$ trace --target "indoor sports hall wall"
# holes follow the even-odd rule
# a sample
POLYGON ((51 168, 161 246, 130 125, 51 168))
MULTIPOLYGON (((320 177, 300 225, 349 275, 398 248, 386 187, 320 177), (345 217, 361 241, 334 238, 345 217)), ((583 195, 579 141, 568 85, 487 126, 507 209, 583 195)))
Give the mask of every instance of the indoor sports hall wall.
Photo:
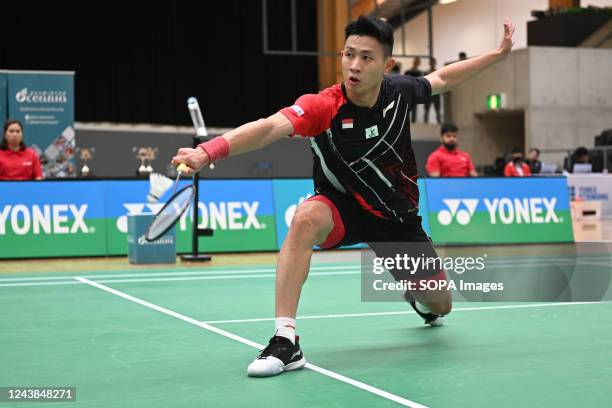
MULTIPOLYGON (((446 4, 435 4, 432 8, 433 36, 433 44, 434 56, 438 62, 438 68, 447 62, 457 60, 459 51, 465 51, 469 57, 479 55, 489 51, 499 45, 501 33, 499 29, 505 17, 509 17, 517 27, 514 36, 515 50, 527 47, 527 22, 535 20, 531 15, 531 10, 545 10, 549 8, 549 0, 462 0, 446 4)), ((404 24, 404 33, 406 54, 417 54, 424 55, 428 53, 427 46, 428 33, 427 26, 427 15, 425 11, 404 24)), ((612 0, 581 0, 582 7, 595 6, 599 7, 612 6, 612 0)), ((401 39, 402 31, 399 27, 395 32, 395 52, 401 52, 401 39)), ((409 69, 411 64, 411 58, 399 58, 404 69, 409 69)), ((427 69, 429 65, 426 61, 422 61, 421 69, 427 69)))
MULTIPOLYGON (((148 204, 145 198, 149 190, 149 182, 136 180, 3 182, 1 188, 10 187, 11 194, 0 195, 0 258, 60 257, 75 256, 125 255, 127 251, 127 215, 158 211, 163 204, 148 204)), ((521 179, 420 179, 420 211, 425 229, 437 244, 477 244, 555 242, 573 242, 567 179, 562 177, 521 179)), ((204 200, 199 203, 201 226, 215 229, 214 237, 201 237, 201 250, 208 252, 272 251, 280 248, 296 206, 314 193, 311 179, 285 179, 281 180, 204 180, 199 183, 204 200)), ((186 213, 177 224, 177 252, 190 252, 191 222, 186 213)))

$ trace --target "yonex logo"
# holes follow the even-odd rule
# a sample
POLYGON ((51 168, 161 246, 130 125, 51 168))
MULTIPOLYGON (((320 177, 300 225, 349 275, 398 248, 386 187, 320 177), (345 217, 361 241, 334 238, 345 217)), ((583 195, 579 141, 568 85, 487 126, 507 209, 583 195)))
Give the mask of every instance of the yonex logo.
POLYGON ((450 225, 454 217, 460 225, 467 225, 470 221, 474 213, 479 201, 478 199, 444 199, 443 201, 449 210, 443 210, 438 213, 438 222, 442 225, 450 225), (462 203, 464 208, 458 209, 462 203))
POLYGON ((32 232, 34 235, 45 234, 63 234, 90 233, 95 231, 95 228, 86 226, 85 220, 88 204, 82 204, 78 205, 72 204, 56 204, 34 205, 28 206, 21 204, 15 205, 5 205, 0 211, 0 235, 5 235, 7 232, 7 225, 11 227, 12 232, 17 235, 25 235, 32 232))
MULTIPOLYGON (((267 227, 265 223, 260 223, 257 217, 257 212, 260 203, 258 201, 250 202, 244 202, 231 201, 227 202, 212 202, 208 203, 198 202, 200 220, 199 227, 204 228, 209 227, 213 229, 235 230, 263 229, 267 227)), ((128 213, 117 218, 116 222, 116 226, 119 231, 126 234, 128 230, 127 215, 137 215, 145 213, 145 205, 154 215, 158 212, 164 204, 162 203, 151 204, 139 203, 124 203, 123 205, 128 211, 128 213)), ((183 231, 187 229, 186 219, 191 215, 191 211, 186 211, 181 217, 177 228, 183 231)))
MULTIPOLYGON (((530 198, 503 198, 483 199, 483 203, 488 213, 490 225, 499 223, 507 225, 512 224, 539 224, 558 223, 563 222, 563 218, 559 218, 555 210, 557 202, 557 198, 535 197, 530 198)), ((438 212, 437 218, 439 223, 444 226, 450 225, 455 219, 460 226, 469 225, 479 203, 479 199, 442 199, 443 202, 447 208, 438 212)))

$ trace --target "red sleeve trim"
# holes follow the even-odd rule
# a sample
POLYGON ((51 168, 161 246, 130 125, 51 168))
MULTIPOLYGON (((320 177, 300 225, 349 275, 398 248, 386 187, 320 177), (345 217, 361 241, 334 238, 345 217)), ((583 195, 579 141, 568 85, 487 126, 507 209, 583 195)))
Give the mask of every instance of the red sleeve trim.
POLYGON ((330 127, 333 119, 336 114, 339 107, 345 102, 339 85, 334 86, 326 89, 317 94, 306 94, 297 99, 294 105, 284 108, 279 111, 290 121, 294 129, 292 136, 315 137, 322 133, 330 127))

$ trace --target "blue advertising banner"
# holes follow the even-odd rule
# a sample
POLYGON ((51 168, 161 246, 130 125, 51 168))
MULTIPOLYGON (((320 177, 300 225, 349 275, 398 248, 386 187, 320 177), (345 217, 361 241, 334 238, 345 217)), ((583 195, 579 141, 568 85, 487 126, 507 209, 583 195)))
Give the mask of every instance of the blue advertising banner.
POLYGON ((431 232, 429 222, 429 214, 427 197, 426 190, 426 184, 424 179, 419 179, 417 180, 419 192, 419 208, 418 215, 422 217, 422 227, 425 232, 429 235, 431 235, 431 232))
POLYGON ((314 185, 312 179, 285 179, 281 180, 273 180, 274 206, 275 208, 276 222, 277 248, 280 249, 284 241, 293 216, 298 206, 305 200, 314 195, 314 185))
MULTIPOLYGON (((147 203, 146 197, 150 187, 149 180, 134 180, 116 181, 90 181, 0 182, 0 258, 58 257, 67 256, 118 255, 127 254, 128 215, 152 214, 157 212, 170 195, 170 190, 155 204, 147 203)), ((423 218, 423 226, 437 243, 500 243, 573 242, 567 183, 565 178, 541 178, 497 179, 427 179, 419 183, 421 193, 420 212, 423 218)), ((201 200, 198 204, 201 228, 214 228, 214 237, 200 237, 201 252, 217 252, 275 250, 279 248, 286 236, 289 224, 298 205, 314 193, 311 179, 290 180, 205 180, 200 182, 201 200)), ((176 225, 177 251, 184 253, 191 251, 191 211, 185 213, 176 225)), ((179 182, 179 188, 188 184, 189 180, 179 182)))
POLYGON ((18 120, 24 125, 24 139, 27 145, 37 152, 41 160, 44 175, 51 178, 58 177, 73 177, 75 173, 75 167, 73 161, 75 150, 74 111, 74 72, 22 71, 8 71, 8 116, 18 120))
POLYGON ((52 182, 3 182, 1 186, 0 203, 0 258, 58 257, 67 256, 103 255, 107 254, 106 241, 106 227, 104 218, 103 183, 98 181, 68 182, 54 181, 52 182))
POLYGON ((542 242, 573 242, 573 236, 567 182, 565 177, 552 178, 504 178, 426 179, 426 190, 432 239, 437 243, 519 243, 542 242))
MULTIPOLYGON (((276 237, 272 191, 272 181, 264 180, 200 180, 199 228, 211 228, 215 230, 213 237, 200 237, 199 241, 202 251, 218 252, 272 250, 276 249, 276 237)), ((104 183, 104 197, 106 212, 107 242, 109 254, 118 255, 127 253, 128 215, 136 215, 157 213, 172 193, 167 191, 158 203, 152 204, 147 202, 146 198, 150 185, 148 180, 136 181, 108 181, 104 183)), ((177 252, 185 253, 191 251, 192 211, 190 208, 181 218, 176 226, 177 252)), ((179 189, 191 182, 183 179, 179 184, 179 189)))

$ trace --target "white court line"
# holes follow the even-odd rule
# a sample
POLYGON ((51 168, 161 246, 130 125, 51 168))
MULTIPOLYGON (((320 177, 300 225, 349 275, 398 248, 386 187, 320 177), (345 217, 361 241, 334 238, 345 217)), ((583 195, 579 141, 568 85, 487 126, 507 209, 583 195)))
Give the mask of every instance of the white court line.
MULTIPOLYGON (((543 303, 515 305, 495 306, 490 306, 466 308, 453 308, 452 313, 466 311, 493 310, 500 309, 534 308, 543 307, 565 306, 574 305, 605 304, 612 303, 612 302, 561 302, 557 303, 543 303)), ((346 314, 317 315, 309 316, 298 316, 296 320, 309 319, 342 318, 353 317, 381 316, 396 315, 417 314, 413 311, 395 311, 393 312, 374 312, 368 313, 346 314)), ((256 318, 252 319, 228 320, 205 321, 204 323, 210 324, 233 323, 255 322, 268 321, 274 321, 276 318, 256 318)))
MULTIPOLYGON (((269 277, 270 272, 276 273, 274 268, 267 269, 239 270, 223 270, 176 272, 146 273, 120 274, 82 275, 86 278, 97 279, 104 283, 122 283, 167 281, 221 279, 246 278, 242 274, 252 274, 257 275, 252 277, 269 277), (156 277, 158 276, 169 276, 168 278, 150 279, 116 279, 114 278, 132 277, 136 278, 147 277, 156 277), (207 277, 190 277, 180 278, 180 276, 205 275, 215 275, 219 276, 207 277), (240 274, 242 275, 234 277, 224 275, 240 274), (171 278, 174 276, 179 276, 179 278, 171 278)), ((67 275, 58 277, 30 277, 0 278, 0 282, 12 282, 9 284, 4 284, 0 283, 0 286, 34 286, 79 284, 73 281, 74 275, 67 275), (27 282, 42 282, 40 283, 25 283, 27 282), (46 281, 60 281, 58 282, 44 282, 46 281)), ((336 273, 339 274, 357 274, 361 269, 359 265, 351 266, 323 267, 317 267, 311 268, 311 271, 339 270, 346 270, 346 273, 336 273)), ((531 264, 525 263, 515 262, 517 263, 497 264, 488 269, 514 268, 531 264)), ((580 262, 580 264, 596 266, 611 266, 607 263, 589 262, 580 262)), ((314 276, 318 273, 310 273, 314 276)))
MULTIPOLYGON (((244 279, 270 278, 276 276, 274 272, 270 274, 242 275, 229 275, 184 277, 177 277, 141 279, 101 279, 97 282, 104 283, 129 283, 152 282, 181 281, 210 280, 244 279)), ((72 281, 51 282, 30 282, 12 283, 0 284, 0 288, 5 287, 41 286, 56 285, 70 285, 81 284, 78 282, 72 281)), ((310 273, 309 276, 323 276, 346 275, 356 275, 361 273, 360 269, 355 271, 335 272, 318 272, 310 273)), ((69 277, 72 279, 77 277, 69 277)))
MULTIPOLYGON (((194 271, 147 273, 113 274, 111 273, 99 275, 77 275, 90 279, 99 279, 125 277, 143 277, 166 276, 177 276, 223 274, 227 273, 230 274, 238 273, 242 274, 257 273, 266 273, 275 272, 276 268, 265 268, 263 269, 218 269, 194 271)), ((54 280, 73 279, 75 275, 63 275, 65 276, 43 277, 24 277, 0 278, 0 282, 7 281, 41 281, 54 280)), ((353 265, 337 266, 317 266, 311 267, 311 271, 325 270, 354 269, 362 267, 358 264, 353 265)))
MULTIPOLYGON (((258 269, 216 269, 192 271, 166 272, 135 273, 123 274, 79 275, 90 279, 104 279, 127 278, 170 276, 212 275, 215 274, 245 274, 268 273, 275 272, 276 268, 260 268, 258 269)), ((551 262, 550 260, 530 260, 526 259, 518 262, 501 260, 493 261, 487 261, 484 265, 493 265, 495 269, 501 267, 509 267, 528 266, 534 264, 543 263, 547 264, 551 262)), ((62 276, 36 277, 22 277, 0 278, 0 282, 38 281, 72 280, 77 275, 66 275, 62 276)), ((612 258, 592 258, 578 259, 577 261, 563 260, 555 260, 554 266, 563 263, 570 265, 575 263, 582 264, 600 266, 609 266, 609 263, 599 263, 596 261, 600 261, 612 260, 612 258)), ((315 266, 311 267, 310 271, 347 270, 360 269, 362 264, 349 264, 342 266, 315 266)))
MULTIPOLYGON (((101 284, 78 276, 74 279, 130 301, 167 315, 236 341, 260 350, 264 349, 264 346, 229 332, 199 321, 184 315, 154 304, 101 284)), ((413 408, 428 408, 425 406, 380 389, 310 363, 306 363, 305 367, 324 375, 390 400, 402 405, 413 408)))
MULTIPOLYGON (((233 275, 234 273, 239 274, 240 270, 229 270, 225 272, 210 272, 208 275, 215 273, 224 273, 224 275, 204 276, 192 276, 182 277, 186 272, 169 273, 133 274, 137 277, 142 276, 171 276, 166 278, 134 279, 113 279, 121 275, 86 275, 85 278, 101 278, 97 281, 104 283, 127 283, 150 282, 184 281, 209 280, 242 279, 275 277, 275 269, 269 269, 272 273, 259 273, 263 270, 257 270, 257 273, 251 271, 252 275, 233 275), (179 275, 179 277, 171 277, 175 275, 179 275)), ((73 285, 79 283, 72 280, 75 276, 66 276, 62 277, 36 278, 9 278, 2 280, 5 282, 11 282, 18 281, 17 283, 0 283, 0 287, 48 286, 49 285, 73 285), (60 280, 55 282, 19 282, 28 279, 55 279, 60 280)), ((347 275, 354 275, 362 273, 361 268, 347 267, 333 267, 330 269, 344 269, 344 272, 311 272, 308 276, 347 275)), ((515 263, 503 265, 499 264, 488 268, 492 269, 514 268, 526 265, 521 263, 515 263)), ((585 265, 608 267, 610 265, 591 262, 589 263, 584 262, 585 265)), ((132 276, 132 274, 126 274, 122 276, 132 276)), ((202 272, 197 272, 197 274, 202 274, 202 272)))

